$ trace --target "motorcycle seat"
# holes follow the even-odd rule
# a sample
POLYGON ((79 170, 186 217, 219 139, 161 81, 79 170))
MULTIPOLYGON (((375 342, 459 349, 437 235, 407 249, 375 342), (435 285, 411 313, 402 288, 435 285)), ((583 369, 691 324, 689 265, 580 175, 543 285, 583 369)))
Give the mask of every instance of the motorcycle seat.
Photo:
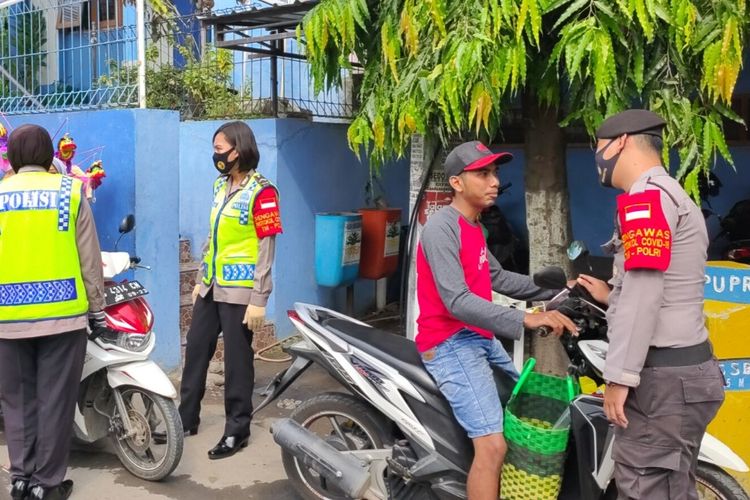
POLYGON ((434 380, 424 367, 419 353, 414 342, 397 334, 337 318, 331 318, 323 321, 323 325, 347 342, 398 370, 406 378, 433 394, 440 396, 441 394, 434 380))

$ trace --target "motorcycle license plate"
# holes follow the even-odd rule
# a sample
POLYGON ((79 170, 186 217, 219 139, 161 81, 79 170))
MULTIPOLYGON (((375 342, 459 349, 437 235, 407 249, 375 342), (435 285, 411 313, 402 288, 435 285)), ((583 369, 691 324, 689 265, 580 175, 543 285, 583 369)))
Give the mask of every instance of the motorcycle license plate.
POLYGON ((129 301, 149 293, 138 281, 129 281, 114 285, 105 288, 105 302, 107 306, 110 306, 129 301))

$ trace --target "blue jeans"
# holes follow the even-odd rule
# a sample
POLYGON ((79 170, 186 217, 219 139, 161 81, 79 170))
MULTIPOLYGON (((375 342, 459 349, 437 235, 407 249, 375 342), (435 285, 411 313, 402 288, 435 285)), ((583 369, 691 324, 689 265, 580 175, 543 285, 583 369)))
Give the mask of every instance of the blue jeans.
POLYGON ((421 353, 423 365, 435 380, 441 392, 448 401, 458 422, 467 432, 470 439, 503 432, 503 412, 493 374, 492 365, 498 367, 517 380, 519 375, 509 356, 497 338, 490 339, 464 328, 435 347, 421 353))

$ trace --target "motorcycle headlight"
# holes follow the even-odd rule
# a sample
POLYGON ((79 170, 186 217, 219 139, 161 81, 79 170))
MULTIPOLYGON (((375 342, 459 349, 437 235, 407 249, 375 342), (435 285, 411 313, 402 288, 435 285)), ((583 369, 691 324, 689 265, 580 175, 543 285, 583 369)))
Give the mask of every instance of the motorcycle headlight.
POLYGON ((135 334, 123 333, 121 332, 117 340, 117 346, 134 352, 138 352, 142 351, 147 347, 152 334, 150 331, 147 335, 139 334, 135 334))

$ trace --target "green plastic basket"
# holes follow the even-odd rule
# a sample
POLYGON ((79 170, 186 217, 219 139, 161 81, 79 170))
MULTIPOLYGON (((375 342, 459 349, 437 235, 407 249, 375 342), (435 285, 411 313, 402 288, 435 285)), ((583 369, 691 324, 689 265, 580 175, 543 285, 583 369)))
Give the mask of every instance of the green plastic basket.
POLYGON ((534 372, 535 359, 531 358, 526 363, 504 412, 504 434, 508 447, 502 475, 501 498, 508 500, 557 500, 561 485, 569 434, 569 424, 562 428, 553 429, 553 425, 567 409, 571 401, 579 392, 578 385, 572 377, 561 378, 534 372))

